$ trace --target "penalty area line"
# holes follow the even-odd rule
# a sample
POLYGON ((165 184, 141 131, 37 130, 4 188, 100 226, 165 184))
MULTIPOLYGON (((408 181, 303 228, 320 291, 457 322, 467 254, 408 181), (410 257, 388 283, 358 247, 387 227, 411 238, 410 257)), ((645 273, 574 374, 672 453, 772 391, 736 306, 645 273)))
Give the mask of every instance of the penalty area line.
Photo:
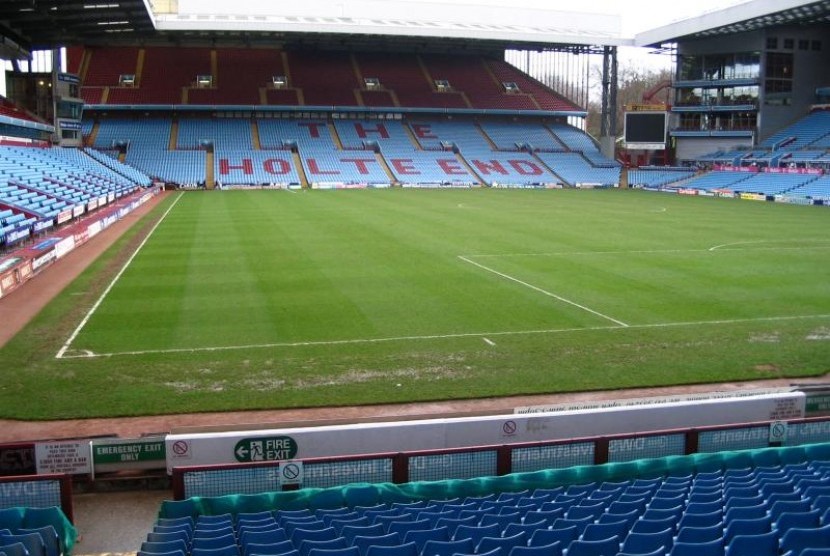
POLYGON ((623 327, 628 327, 628 324, 583 305, 543 289, 514 277, 472 260, 459 254, 459 259, 469 264, 491 273, 505 279, 516 283, 537 292, 577 308, 623 327))
MULTIPOLYGON (((66 341, 55 355, 56 359, 66 358, 65 354, 77 337, 100 306, 118 281, 125 272, 159 226, 183 196, 185 192, 181 192, 176 198, 153 227, 126 262, 107 287, 98 299, 93 305, 66 341)), ((87 350, 84 350, 85 353, 92 353, 87 350)), ((90 355, 79 356, 82 357, 90 357, 90 355)))
POLYGON ((742 324, 758 322, 770 322, 817 319, 830 319, 830 314, 819 314, 815 315, 804 315, 715 320, 642 324, 633 324, 626 327, 616 326, 601 326, 577 328, 544 329, 528 330, 477 332, 435 335, 409 336, 335 340, 325 341, 308 341, 200 347, 140 350, 106 353, 91 353, 64 355, 63 359, 85 359, 166 354, 187 354, 207 352, 237 351, 251 349, 266 349, 387 343, 392 342, 439 340, 451 339, 480 338, 484 341, 492 337, 524 336, 584 332, 594 332, 647 329, 674 328, 742 324))

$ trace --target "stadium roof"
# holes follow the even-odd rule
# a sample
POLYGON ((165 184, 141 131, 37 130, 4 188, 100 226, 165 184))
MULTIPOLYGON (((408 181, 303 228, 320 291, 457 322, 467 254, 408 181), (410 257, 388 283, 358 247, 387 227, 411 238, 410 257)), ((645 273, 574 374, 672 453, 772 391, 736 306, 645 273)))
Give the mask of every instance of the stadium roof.
POLYGON ((678 42, 682 40, 696 39, 758 30, 785 25, 801 25, 830 23, 830 0, 753 0, 741 4, 680 21, 640 33, 635 37, 634 44, 638 46, 647 46, 658 47, 664 44, 678 42))
POLYGON ((632 44, 633 40, 621 38, 621 16, 615 15, 527 7, 502 0, 457 0, 449 1, 427 0, 306 0, 297 3, 267 2, 256 0, 178 0, 177 10, 156 10, 157 28, 163 32, 228 34, 258 32, 289 43, 301 35, 304 42, 317 40, 332 41, 363 42, 384 37, 393 38, 398 47, 411 43, 438 42, 492 44, 502 47, 546 48, 552 45, 573 45, 596 46, 632 44))
POLYGON ((352 48, 409 50, 474 51, 515 48, 528 49, 564 49, 579 51, 605 45, 632 44, 632 39, 621 39, 621 19, 619 15, 591 14, 569 11, 519 7, 499 0, 455 0, 456 4, 427 0, 414 3, 398 0, 306 0, 302 2, 278 2, 245 0, 0 0, 0 58, 26 58, 31 51, 76 44, 217 44, 317 48, 352 48))
POLYGON ((58 46, 108 40, 119 35, 141 36, 155 33, 155 28, 148 0, 1 0, 0 5, 0 57, 25 57, 33 50, 45 50, 58 46))

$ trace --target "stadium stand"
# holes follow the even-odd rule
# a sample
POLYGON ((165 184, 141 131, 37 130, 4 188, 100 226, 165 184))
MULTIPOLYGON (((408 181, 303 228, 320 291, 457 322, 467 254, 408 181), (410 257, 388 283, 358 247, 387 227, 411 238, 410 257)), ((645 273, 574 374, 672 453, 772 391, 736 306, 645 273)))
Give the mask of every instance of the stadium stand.
POLYGON ((595 167, 584 154, 577 152, 555 153, 539 152, 536 156, 564 180, 565 184, 574 186, 588 184, 601 185, 618 185, 620 180, 620 169, 616 166, 595 167))
POLYGON ((694 177, 695 173, 693 169, 689 168, 675 168, 651 167, 642 167, 628 172, 628 182, 629 186, 634 187, 640 186, 645 187, 658 187, 667 186, 694 177))
POLYGON ((512 185, 552 184, 559 181, 546 166, 531 154, 523 152, 504 152, 466 149, 460 152, 473 171, 479 176, 483 183, 491 186, 512 185))
POLYGON ((761 142, 759 146, 774 150, 784 148, 788 150, 796 150, 813 144, 830 135, 830 111, 823 110, 811 113, 792 125, 781 130, 761 142))
POLYGON ((170 47, 115 47, 103 49, 89 47, 85 49, 76 48, 69 51, 69 65, 83 69, 81 95, 88 104, 288 105, 354 107, 359 106, 521 110, 580 111, 577 106, 504 62, 479 56, 395 54, 371 52, 284 51, 262 48, 203 48, 185 47, 176 49, 176 72, 169 72, 166 63, 172 59, 170 47), (503 82, 520 84, 519 91, 506 91, 503 82), (368 87, 365 78, 377 80, 380 86, 368 87), (210 76, 209 82, 197 84, 197 76, 210 76), (450 87, 439 89, 435 80, 448 82, 450 87), (129 85, 120 79, 128 74, 135 77, 129 85), (274 77, 285 79, 279 88, 275 88, 274 77))
POLYGON ((771 556, 803 554, 802 550, 830 547, 829 444, 818 444, 797 448, 749 450, 722 454, 710 454, 547 471, 485 479, 397 485, 350 485, 340 488, 293 493, 196 498, 163 503, 159 519, 141 549, 146 555, 163 533, 171 544, 184 542, 183 554, 192 556, 207 537, 213 547, 240 556, 255 554, 372 554, 384 546, 393 554, 429 556, 445 554, 491 554, 495 556, 526 556, 530 554, 586 554, 614 556, 621 554, 697 554, 771 556))
POLYGON ((213 144, 217 154, 213 169, 216 180, 226 184, 239 178, 235 185, 261 185, 275 182, 302 183, 301 171, 311 183, 381 184, 398 183, 415 186, 419 175, 426 186, 437 185, 504 184, 523 185, 547 183, 613 185, 619 184, 619 165, 601 155, 592 140, 582 130, 563 124, 546 125, 537 121, 524 122, 426 119, 359 119, 207 118, 194 116, 178 118, 150 117, 145 119, 101 118, 97 124, 86 123, 86 129, 98 128, 93 143, 97 149, 127 148, 125 161, 146 174, 174 183, 197 184, 206 183, 205 154, 184 154, 213 144), (262 169, 269 157, 261 151, 296 151, 299 160, 287 153, 270 156, 280 168, 262 169), (175 136, 176 150, 168 149, 175 136), (228 162, 220 167, 219 156, 228 162))
POLYGON ((713 171, 694 178, 687 183, 688 187, 704 190, 726 189, 732 190, 741 189, 736 185, 750 178, 753 174, 749 173, 722 171, 713 171))
POLYGON ((510 122, 486 121, 481 123, 481 128, 490 138, 499 150, 564 151, 568 149, 552 134, 550 130, 540 123, 517 124, 510 122))
POLYGON ((141 186, 149 186, 152 182, 146 174, 99 153, 89 155, 80 150, 72 149, 0 146, 0 247, 7 249, 17 245, 29 238, 57 226, 59 214, 79 206, 85 206, 84 212, 134 192, 141 186))

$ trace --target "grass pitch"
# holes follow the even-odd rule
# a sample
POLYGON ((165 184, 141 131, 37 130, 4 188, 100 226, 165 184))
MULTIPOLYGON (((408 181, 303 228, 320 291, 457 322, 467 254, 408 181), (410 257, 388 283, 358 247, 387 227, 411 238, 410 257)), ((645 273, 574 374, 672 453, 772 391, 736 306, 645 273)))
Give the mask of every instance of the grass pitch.
POLYGON ((0 391, 0 416, 39 419, 416 401, 816 375, 830 371, 830 219, 823 208, 618 191, 370 190, 326 192, 242 191, 173 195, 151 217, 159 222, 142 244, 136 227, 0 352, 5 381, 0 391))

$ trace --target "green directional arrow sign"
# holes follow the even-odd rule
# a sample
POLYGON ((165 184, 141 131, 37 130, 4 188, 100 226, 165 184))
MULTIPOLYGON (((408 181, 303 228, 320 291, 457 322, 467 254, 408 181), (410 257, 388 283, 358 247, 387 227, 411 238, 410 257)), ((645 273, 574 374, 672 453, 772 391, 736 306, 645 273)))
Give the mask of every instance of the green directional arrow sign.
POLYGON ((293 459, 297 453, 298 449, 297 442, 292 438, 288 436, 278 436, 274 437, 268 437, 246 438, 239 441, 235 446, 234 451, 234 455, 237 461, 242 462, 271 461, 293 459))

